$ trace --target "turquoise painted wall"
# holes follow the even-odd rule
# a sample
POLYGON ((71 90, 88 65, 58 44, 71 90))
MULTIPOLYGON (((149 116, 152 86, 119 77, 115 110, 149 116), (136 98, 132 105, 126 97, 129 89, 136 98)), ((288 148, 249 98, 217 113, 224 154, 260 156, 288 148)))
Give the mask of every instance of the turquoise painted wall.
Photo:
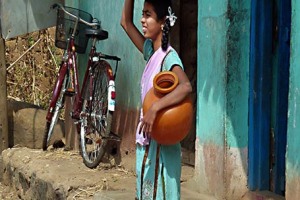
POLYGON ((250 1, 241 1, 233 0, 225 2, 221 0, 214 1, 204 0, 199 0, 199 9, 198 52, 198 95, 197 128, 197 135, 201 143, 212 143, 223 147, 225 139, 228 146, 233 147, 246 147, 248 140, 248 103, 249 83, 248 79, 249 65, 249 57, 250 1))
POLYGON ((224 146, 225 128, 224 120, 225 122, 226 101, 225 97, 226 91, 226 56, 227 40, 226 42, 228 22, 226 18, 227 4, 222 0, 210 1, 212 0, 199 0, 198 3, 199 10, 198 11, 198 71, 198 80, 197 84, 198 92, 197 104, 198 106, 196 124, 197 130, 196 132, 199 139, 200 143, 212 143, 217 145, 224 146))
POLYGON ((198 58, 197 105, 196 134, 197 132, 195 175, 199 185, 199 191, 206 193, 210 193, 221 199, 241 199, 242 195, 247 191, 247 177, 248 167, 247 163, 248 133, 248 107, 249 85, 249 66, 250 44, 250 20, 251 2, 247 0, 229 0, 225 1, 221 0, 212 1, 208 0, 198 0, 199 13, 198 14, 198 58))
POLYGON ((300 113, 299 109, 300 103, 300 59, 299 55, 300 49, 300 38, 299 34, 300 26, 300 1, 296 0, 292 0, 292 15, 291 34, 290 69, 289 91, 288 108, 288 122, 287 141, 286 164, 286 200, 300 199, 300 156, 299 152, 300 136, 300 113))
MULTIPOLYGON (((141 105, 140 98, 140 79, 146 62, 143 60, 143 56, 134 46, 120 25, 121 13, 124 1, 122 0, 78 0, 74 1, 70 0, 66 0, 66 6, 78 7, 82 10, 90 13, 101 21, 102 28, 109 32, 109 37, 107 40, 101 41, 97 44, 97 50, 103 53, 120 57, 121 61, 119 64, 116 81, 116 110, 113 121, 112 131, 117 134, 122 138, 121 146, 122 152, 134 152, 135 146, 135 131, 139 118, 139 113, 141 105)), ((143 1, 136 1, 135 3, 134 22, 141 31, 141 25, 140 21, 143 4, 143 1)), ((85 69, 87 59, 87 55, 79 55, 79 68, 80 72, 84 71, 85 69)), ((110 62, 114 71, 115 62, 110 62)))
POLYGON ((250 11, 251 3, 247 0, 229 0, 229 6, 227 14, 229 23, 227 37, 227 62, 228 66, 227 71, 227 91, 226 95, 227 97, 226 126, 227 144, 229 147, 244 148, 248 146, 248 107, 249 85, 249 69, 250 37, 250 11))
MULTIPOLYGON (((121 107, 128 107, 132 109, 137 109, 140 105, 140 87, 139 83, 142 72, 145 65, 142 54, 137 50, 131 42, 126 34, 121 27, 120 23, 122 8, 124 1, 122 0, 113 0, 115 1, 107 0, 87 0, 89 1, 81 0, 74 0, 76 1, 67 0, 66 5, 74 7, 79 7, 80 9, 90 13, 94 17, 100 20, 103 29, 109 32, 109 38, 106 40, 98 42, 97 46, 97 50, 110 55, 115 55, 121 58, 121 62, 119 64, 116 82, 117 100, 117 105, 121 107)), ((141 28, 140 23, 141 12, 143 4, 143 1, 137 1, 135 7, 134 19, 139 28, 141 28)), ((84 67, 87 57, 80 54, 79 59, 80 67, 84 67)), ((110 62, 114 68, 114 62, 110 62)))
MULTIPOLYGON (((117 78, 116 82, 117 98, 117 102, 121 107, 138 108, 140 104, 140 77, 145 65, 142 54, 139 52, 131 42, 126 34, 123 30, 120 25, 121 13, 124 0, 103 0, 99 1, 95 0, 90 0, 88 1, 82 1, 81 5, 86 7, 95 17, 101 20, 102 28, 109 32, 109 39, 98 44, 98 49, 103 52, 107 54, 116 55, 122 59, 119 66, 117 78)), ((136 4, 136 9, 137 13, 134 13, 135 18, 134 19, 136 24, 140 25, 139 21, 141 16, 140 13, 142 9, 142 5, 139 1, 136 4)))
POLYGON ((299 182, 300 172, 300 156, 299 152, 300 148, 300 109, 299 111, 300 103, 300 58, 299 54, 300 50, 300 38, 299 34, 300 26, 300 1, 296 0, 292 0, 292 19, 291 42, 291 48, 290 71, 290 80, 289 97, 288 120, 288 132, 287 141, 286 168, 287 182, 291 181, 296 178, 299 182))
POLYGON ((77 8, 78 8, 79 4, 79 0, 65 0, 65 5, 70 7, 77 8))

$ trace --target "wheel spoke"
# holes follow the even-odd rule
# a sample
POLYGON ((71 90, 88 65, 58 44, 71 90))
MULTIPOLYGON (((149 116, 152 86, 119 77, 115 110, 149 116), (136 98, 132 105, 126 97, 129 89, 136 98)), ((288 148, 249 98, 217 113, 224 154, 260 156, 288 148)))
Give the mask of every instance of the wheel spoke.
POLYGON ((93 87, 88 84, 85 85, 85 91, 86 93, 84 97, 81 116, 82 117, 81 132, 80 134, 81 138, 81 146, 82 154, 85 165, 91 168, 97 167, 101 160, 105 152, 105 147, 107 143, 107 139, 103 136, 107 135, 108 130, 110 130, 112 114, 108 110, 108 87, 109 79, 105 71, 104 72, 105 68, 99 62, 99 66, 95 67, 94 76, 88 78, 92 78, 92 81, 88 79, 87 83, 92 82, 93 87), (94 91, 90 91, 91 87, 94 91))

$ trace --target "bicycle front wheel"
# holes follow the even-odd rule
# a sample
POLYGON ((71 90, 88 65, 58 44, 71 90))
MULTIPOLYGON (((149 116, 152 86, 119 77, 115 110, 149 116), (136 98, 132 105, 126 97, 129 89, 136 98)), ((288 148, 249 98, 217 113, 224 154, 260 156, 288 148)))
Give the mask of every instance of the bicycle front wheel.
POLYGON ((106 71, 106 66, 100 62, 95 66, 93 75, 89 77, 84 87, 84 96, 81 115, 80 137, 81 149, 82 153, 83 161, 86 166, 90 168, 94 168, 98 166, 101 160, 105 153, 105 149, 108 141, 107 138, 111 130, 112 116, 112 112, 108 108, 108 97, 109 77, 106 71))
POLYGON ((58 120, 60 112, 64 105, 64 100, 65 100, 64 96, 65 90, 67 86, 69 78, 67 74, 60 83, 59 78, 57 80, 54 89, 55 87, 56 92, 53 93, 51 102, 52 101, 54 101, 56 93, 58 94, 58 97, 56 102, 53 102, 54 106, 53 108, 49 108, 51 109, 47 112, 51 112, 51 116, 50 120, 47 120, 44 133, 43 143, 42 147, 45 152, 50 144, 52 135, 53 135, 54 128, 58 120))

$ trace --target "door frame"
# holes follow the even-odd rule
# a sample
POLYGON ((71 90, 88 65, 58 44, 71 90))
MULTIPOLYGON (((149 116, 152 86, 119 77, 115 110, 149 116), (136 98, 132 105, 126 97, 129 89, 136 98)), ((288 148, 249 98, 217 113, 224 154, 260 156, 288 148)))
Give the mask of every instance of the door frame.
POLYGON ((274 182, 274 192, 278 194, 284 195, 285 191, 285 159, 287 140, 287 122, 288 104, 289 82, 290 55, 290 47, 291 13, 291 0, 277 0, 278 10, 277 20, 278 22, 278 58, 277 77, 276 107, 276 111, 274 133, 274 164, 272 171, 272 178, 274 182))
POLYGON ((248 141, 249 145, 248 152, 249 159, 248 168, 249 172, 248 183, 250 190, 269 190, 270 186, 269 179, 270 181, 270 165, 269 161, 270 149, 270 139, 271 103, 272 61, 272 11, 273 5, 271 0, 251 0, 251 14, 250 37, 250 47, 249 90, 249 136, 248 141))
POLYGON ((248 185, 250 190, 271 190, 277 194, 284 195, 285 189, 285 158, 287 138, 287 122, 288 100, 289 78, 290 40, 291 16, 291 0, 262 0, 252 0, 251 19, 250 65, 249 74, 250 78, 249 95, 249 173, 248 185), (276 96, 272 98, 272 86, 276 96), (271 63, 274 58, 277 59, 275 63, 271 63), (274 106, 275 112, 272 112, 272 105, 274 106), (274 56, 276 50, 278 57, 274 56), (275 74, 276 80, 272 79, 275 74), (272 118, 274 119, 272 124, 272 118))

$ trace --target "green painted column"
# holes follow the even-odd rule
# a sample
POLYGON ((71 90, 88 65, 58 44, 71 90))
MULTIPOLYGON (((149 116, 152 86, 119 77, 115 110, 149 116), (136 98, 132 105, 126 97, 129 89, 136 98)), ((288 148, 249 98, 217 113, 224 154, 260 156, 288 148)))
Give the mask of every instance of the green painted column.
POLYGON ((195 172, 196 179, 199 184, 199 190, 203 192, 211 193, 219 197, 231 199, 239 198, 247 189, 247 156, 248 134, 248 108, 249 78, 250 20, 250 1, 245 0, 241 1, 237 0, 221 1, 199 0, 198 29, 198 72, 197 95, 198 99, 197 122, 196 161, 195 172))
POLYGON ((300 38, 299 34, 300 26, 300 2, 297 0, 292 0, 292 5, 291 46, 290 69, 290 79, 288 111, 288 125, 287 142, 286 165, 286 199, 289 200, 296 199, 300 199, 300 156, 299 152, 300 136, 300 113, 299 109, 300 103, 300 59, 299 55, 300 49, 300 38))

